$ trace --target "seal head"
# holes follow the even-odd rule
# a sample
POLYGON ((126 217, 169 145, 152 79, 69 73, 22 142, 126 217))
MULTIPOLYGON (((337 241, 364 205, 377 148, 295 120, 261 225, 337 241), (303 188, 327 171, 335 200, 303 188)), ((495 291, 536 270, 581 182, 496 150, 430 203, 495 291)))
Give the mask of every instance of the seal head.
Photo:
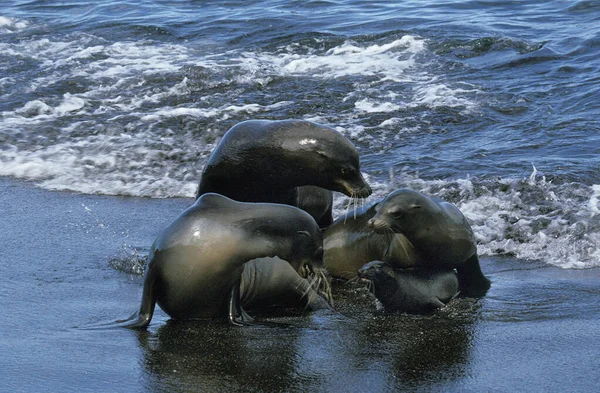
MULTIPOLYGON (((279 121, 259 120, 250 120, 235 125, 224 136, 211 155, 203 171, 198 190, 197 197, 209 192, 220 193, 238 201, 283 203, 298 206, 298 186, 317 186, 327 190, 342 192, 349 197, 367 197, 373 192, 361 174, 358 152, 349 140, 336 130, 304 120, 283 120, 279 121)), ((331 196, 324 195, 322 198, 325 210, 331 196)))

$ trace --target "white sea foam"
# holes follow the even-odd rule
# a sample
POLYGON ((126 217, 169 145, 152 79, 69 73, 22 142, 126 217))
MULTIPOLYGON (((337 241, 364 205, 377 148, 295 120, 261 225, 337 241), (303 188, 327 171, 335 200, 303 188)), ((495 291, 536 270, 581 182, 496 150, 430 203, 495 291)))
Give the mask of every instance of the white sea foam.
POLYGON ((423 40, 409 35, 388 44, 380 45, 372 45, 363 47, 351 42, 347 42, 324 53, 310 53, 304 56, 293 53, 275 55, 263 54, 260 58, 266 62, 271 63, 279 67, 284 74, 310 74, 315 77, 328 78, 337 78, 354 75, 380 75, 387 79, 398 81, 407 80, 401 76, 404 71, 415 65, 414 55, 423 50, 424 46, 423 40))
POLYGON ((4 34, 13 33, 24 29, 29 26, 29 22, 23 20, 1 16, 0 17, 0 33, 6 33, 4 34))
POLYGON ((600 185, 593 185, 592 187, 593 193, 591 197, 590 196, 589 204, 590 216, 593 217, 599 214, 600 214, 600 185))
POLYGON ((476 107, 476 103, 472 99, 466 98, 469 95, 476 93, 475 89, 452 88, 442 83, 437 83, 437 78, 433 78, 428 84, 421 85, 417 85, 414 90, 415 93, 414 98, 409 105, 414 106, 424 105, 431 108, 442 107, 462 107, 468 110, 470 110, 476 107))
POLYGON ((390 102, 375 102, 366 98, 355 102, 355 107, 360 110, 367 113, 388 112, 398 111, 401 107, 400 105, 390 102))
POLYGON ((217 108, 188 108, 184 107, 172 108, 168 108, 164 107, 151 114, 140 117, 142 121, 155 121, 161 118, 168 117, 185 116, 189 116, 201 118, 207 118, 214 117, 220 120, 224 120, 228 119, 234 115, 240 113, 244 113, 251 114, 259 112, 263 112, 283 107, 288 105, 291 103, 282 101, 274 104, 265 106, 256 104, 250 104, 241 106, 231 105, 227 105, 217 108))
MULTIPOLYGON (((6 146, 0 153, 0 176, 11 176, 34 180, 43 188, 55 190, 67 190, 90 194, 100 194, 163 197, 190 197, 194 195, 199 177, 198 168, 178 165, 180 160, 193 162, 203 156, 205 157, 214 146, 205 144, 192 138, 186 138, 180 141, 153 135, 147 132, 132 135, 122 134, 114 135, 100 134, 93 137, 74 139, 29 151, 21 150, 14 146, 6 146), (179 146, 185 146, 188 150, 184 150, 179 146), (199 158, 197 152, 202 152, 199 158)), ((87 123, 80 123, 77 128, 85 128, 87 123)))

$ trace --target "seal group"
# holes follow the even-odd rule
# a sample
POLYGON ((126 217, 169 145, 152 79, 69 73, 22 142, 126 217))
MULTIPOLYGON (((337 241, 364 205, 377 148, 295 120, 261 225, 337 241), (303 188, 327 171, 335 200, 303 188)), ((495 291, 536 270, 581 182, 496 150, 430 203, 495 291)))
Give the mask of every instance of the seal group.
POLYGON ((201 176, 195 203, 160 232, 151 249, 139 311, 126 320, 118 321, 121 327, 144 328, 150 323, 156 303, 173 319, 226 318, 231 324, 242 325, 253 321, 243 308, 256 309, 283 303, 310 309, 328 308, 333 304, 327 268, 335 276, 349 279, 359 274, 363 280, 368 280, 375 295, 391 310, 418 311, 442 306, 459 292, 483 296, 490 283, 480 270, 472 231, 463 215, 451 204, 433 199, 411 190, 398 190, 383 200, 358 211, 353 217, 345 216, 333 221, 332 192, 340 192, 352 198, 366 198, 373 192, 361 173, 359 155, 353 144, 336 130, 304 120, 248 120, 229 129, 209 158, 201 176))

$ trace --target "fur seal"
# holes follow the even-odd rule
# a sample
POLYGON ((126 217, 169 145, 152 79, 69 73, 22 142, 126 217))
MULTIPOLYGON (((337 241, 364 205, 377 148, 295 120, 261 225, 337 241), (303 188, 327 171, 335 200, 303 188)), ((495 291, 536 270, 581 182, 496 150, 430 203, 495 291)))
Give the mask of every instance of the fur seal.
POLYGON ((202 174, 197 193, 197 197, 209 192, 219 193, 238 201, 282 203, 306 208, 303 202, 309 194, 314 196, 313 200, 305 202, 312 207, 311 212, 322 228, 332 222, 331 209, 327 207, 331 196, 312 189, 302 191, 303 195, 298 199, 298 186, 315 186, 328 190, 341 192, 350 197, 368 197, 372 191, 360 172, 360 165, 358 152, 351 142, 336 130, 304 120, 249 120, 237 124, 228 130, 210 156, 202 174))
POLYGON ((429 197, 419 192, 408 189, 400 189, 391 193, 379 203, 375 214, 368 222, 368 226, 378 233, 382 234, 391 232, 405 236, 412 248, 415 258, 414 266, 432 269, 457 269, 460 286, 461 296, 484 296, 490 286, 490 281, 482 274, 477 254, 477 248, 473 232, 467 220, 457 207, 448 202, 435 198, 429 197))
POLYGON ((406 268, 415 266, 417 256, 411 244, 403 234, 395 234, 390 232, 376 233, 368 224, 369 220, 374 216, 378 208, 379 203, 375 203, 369 206, 359 208, 336 219, 333 224, 326 228, 324 232, 324 264, 328 271, 333 277, 346 280, 354 279, 358 270, 365 264, 374 260, 384 261, 396 268, 406 268))
MULTIPOLYGON (((266 310, 278 307, 317 310, 331 308, 331 293, 319 294, 316 289, 320 287, 319 282, 313 282, 300 276, 289 263, 277 257, 271 258, 261 258, 252 260, 246 263, 241 277, 240 292, 242 306, 246 311, 266 310)), ((319 276, 315 281, 319 279, 327 279, 319 276)))
POLYGON ((240 279, 246 262, 256 258, 277 256, 285 260, 297 271, 316 269, 322 264, 322 240, 319 227, 311 216, 300 209, 291 206, 267 203, 248 203, 238 202, 218 194, 209 193, 202 196, 159 234, 152 247, 146 272, 140 310, 127 320, 117 321, 119 326, 131 328, 145 328, 150 323, 156 302, 172 319, 208 319, 226 317, 232 324, 241 325, 252 320, 240 306, 240 279))
POLYGON ((371 261, 357 271, 360 278, 368 281, 371 290, 387 311, 417 313, 431 311, 444 306, 452 299, 458 295, 459 285, 457 275, 454 270, 433 270, 420 268, 408 269, 395 269, 387 263, 380 261, 371 261))

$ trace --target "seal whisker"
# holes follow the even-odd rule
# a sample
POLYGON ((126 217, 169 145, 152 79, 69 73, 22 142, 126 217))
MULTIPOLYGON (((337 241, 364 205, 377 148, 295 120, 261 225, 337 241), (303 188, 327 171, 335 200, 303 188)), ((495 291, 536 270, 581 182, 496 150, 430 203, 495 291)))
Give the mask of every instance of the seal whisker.
POLYGON ((352 275, 347 281, 345 284, 345 285, 349 285, 354 286, 360 280, 358 276, 355 275, 355 273, 351 273, 349 272, 346 274, 351 275, 352 275))
POLYGON ((346 203, 344 218, 344 222, 345 224, 348 216, 350 205, 352 202, 352 197, 349 198, 347 205, 346 203))
POLYGON ((321 281, 323 284, 323 288, 324 286, 323 292, 326 296, 326 299, 331 306, 333 306, 334 301, 333 300, 333 296, 330 282, 327 278, 324 271, 320 272, 321 277, 321 281))
POLYGON ((295 287, 298 289, 302 288, 303 285, 302 284, 306 281, 304 280, 308 281, 308 285, 305 290, 303 290, 300 297, 303 298, 308 297, 309 294, 312 288, 312 286, 311 282, 307 279, 306 279, 299 277, 296 281, 295 287))

